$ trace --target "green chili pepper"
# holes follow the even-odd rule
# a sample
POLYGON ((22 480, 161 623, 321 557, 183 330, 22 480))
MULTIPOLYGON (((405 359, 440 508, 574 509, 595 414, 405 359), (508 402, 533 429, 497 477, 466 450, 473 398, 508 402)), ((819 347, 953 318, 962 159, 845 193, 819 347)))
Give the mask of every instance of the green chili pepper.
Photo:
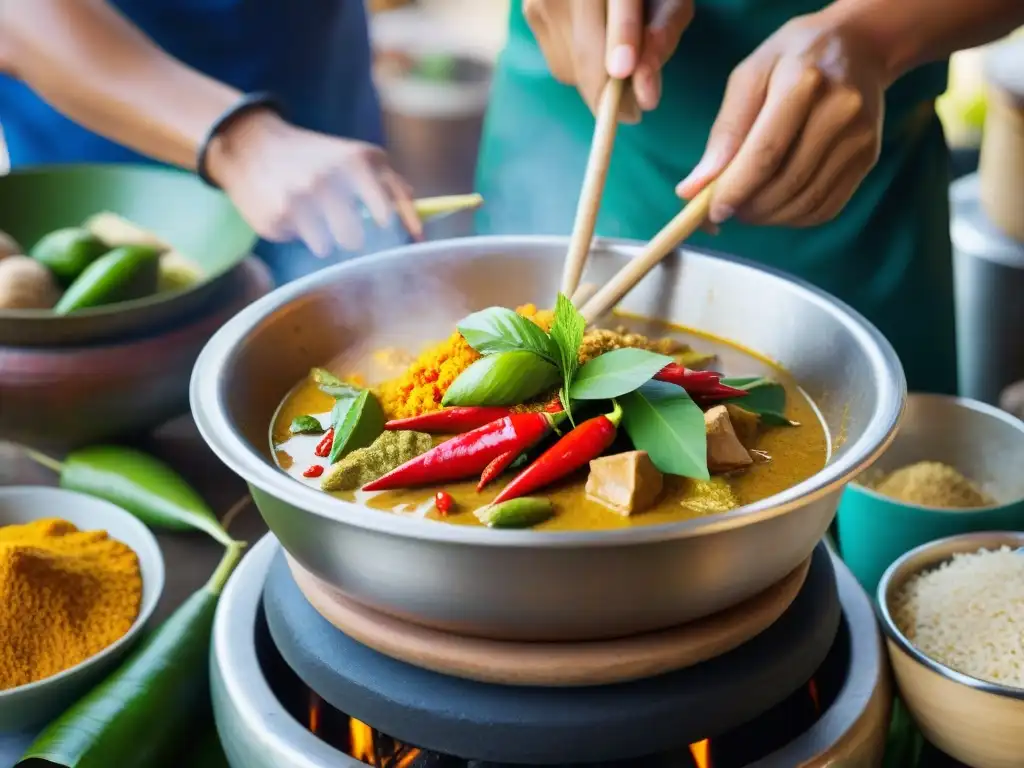
POLYGON ((40 760, 68 768, 145 768, 164 763, 169 754, 189 738, 193 724, 191 715, 209 705, 208 657, 212 627, 219 595, 240 557, 243 544, 236 543, 229 546, 217 569, 206 585, 195 593, 143 642, 115 672, 65 712, 39 735, 17 765, 28 765, 40 760))
POLYGON ((520 497, 497 504, 489 505, 478 509, 475 513, 478 519, 489 527, 498 528, 528 528, 543 522, 553 516, 554 512, 553 504, 547 499, 536 497, 520 497))
POLYGON ((322 434, 325 430, 319 420, 315 417, 311 415, 301 415, 294 418, 290 426, 290 432, 293 434, 322 434))
POLYGON ((31 458, 59 473, 61 487, 110 501, 136 516, 150 527, 173 530, 199 529, 227 546, 235 542, 220 524, 215 514, 197 492, 179 475, 163 462, 141 451, 121 446, 104 445, 85 448, 70 453, 62 463, 34 451, 25 451, 31 458))
POLYGON ((152 294, 156 292, 158 279, 160 250, 150 246, 125 246, 110 251, 89 264, 71 284, 53 309, 56 314, 65 315, 80 310, 117 302, 152 294))
POLYGON ((85 228, 64 228, 52 232, 42 238, 31 250, 31 257, 48 267, 62 285, 67 286, 74 282, 85 269, 109 250, 107 245, 85 228))

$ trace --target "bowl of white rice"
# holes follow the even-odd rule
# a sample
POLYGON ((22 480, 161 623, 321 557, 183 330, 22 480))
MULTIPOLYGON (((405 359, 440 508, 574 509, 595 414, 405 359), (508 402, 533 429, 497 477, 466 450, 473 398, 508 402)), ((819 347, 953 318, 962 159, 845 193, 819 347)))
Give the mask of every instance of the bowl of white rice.
POLYGON ((1024 764, 1024 532, 986 532, 959 535, 924 544, 900 557, 884 572, 877 591, 879 611, 894 673, 902 697, 926 738, 952 757, 975 768, 1021 768, 1024 764))

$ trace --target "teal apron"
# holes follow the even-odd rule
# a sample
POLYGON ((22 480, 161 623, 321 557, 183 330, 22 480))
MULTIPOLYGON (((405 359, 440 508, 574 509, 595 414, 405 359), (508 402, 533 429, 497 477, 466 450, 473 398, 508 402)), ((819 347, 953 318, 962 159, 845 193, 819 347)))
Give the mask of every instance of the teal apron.
MULTIPOLYGON (((911 390, 955 392, 956 376, 951 253, 948 220, 949 153, 931 103, 945 89, 946 65, 941 63, 919 69, 896 83, 887 94, 885 136, 880 160, 841 215, 827 224, 812 229, 756 228, 729 221, 718 236, 698 234, 689 241, 692 245, 750 258, 803 277, 858 309, 886 335, 902 359, 911 390)), ((674 187, 699 160, 731 70, 786 20, 822 8, 820 0, 698 0, 695 18, 665 70, 662 104, 635 126, 620 126, 596 232, 602 236, 648 239, 680 210, 674 187)), ((482 141, 477 187, 487 201, 477 220, 481 233, 569 233, 595 122, 575 90, 552 79, 536 42, 522 17, 521 0, 512 0, 508 45, 500 57, 482 141)))
MULTIPOLYGON (((371 77, 371 55, 363 0, 304 0, 300 4, 282 0, 111 0, 114 6, 167 52, 196 69, 244 92, 271 91, 280 98, 288 120, 305 128, 379 144, 384 143, 380 109, 371 77)), ((69 163, 152 162, 134 152, 94 134, 60 115, 20 82, 0 74, 0 120, 7 144, 12 168, 69 163)), ((278 282, 284 282, 330 263, 313 255, 300 243, 277 244, 262 242, 256 251, 270 266, 278 282)), ((363 251, 372 251, 404 240, 404 233, 376 230, 370 232, 363 251)), ((338 253, 333 261, 352 255, 338 253)))

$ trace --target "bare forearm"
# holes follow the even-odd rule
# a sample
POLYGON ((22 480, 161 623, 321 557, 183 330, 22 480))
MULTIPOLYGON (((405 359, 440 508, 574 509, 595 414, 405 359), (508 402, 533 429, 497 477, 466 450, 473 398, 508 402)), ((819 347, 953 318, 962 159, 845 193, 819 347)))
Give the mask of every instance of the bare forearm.
POLYGON ((890 81, 921 65, 946 58, 955 51, 987 43, 1005 36, 1024 23, 1024 0, 836 0, 823 13, 858 29, 883 58, 890 81))
POLYGON ((165 53, 103 0, 12 0, 0 3, 0 66, 26 83, 57 110, 87 128, 149 156, 186 168, 193 168, 197 145, 214 119, 240 97, 237 91, 188 67, 165 53))

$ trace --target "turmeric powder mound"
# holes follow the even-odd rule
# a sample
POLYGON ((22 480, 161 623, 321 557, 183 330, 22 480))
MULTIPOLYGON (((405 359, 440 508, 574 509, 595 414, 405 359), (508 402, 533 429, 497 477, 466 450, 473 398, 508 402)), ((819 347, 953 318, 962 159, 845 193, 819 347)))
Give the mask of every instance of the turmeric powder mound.
POLYGON ((872 487, 879 493, 899 501, 930 507, 952 509, 967 509, 989 506, 996 503, 992 498, 954 468, 939 462, 924 461, 898 469, 875 482, 872 487))
POLYGON ((57 519, 44 519, 27 524, 0 527, 0 691, 50 677, 95 655, 125 635, 140 613, 142 582, 138 558, 128 546, 109 537, 105 531, 79 531, 72 523, 57 519))
POLYGON ((480 356, 457 331, 444 342, 423 352, 408 369, 397 378, 384 382, 376 393, 383 410, 389 419, 405 418, 440 409, 444 393, 454 380, 480 356))
MULTIPOLYGON (((423 352, 403 374, 380 385, 375 393, 388 419, 407 418, 440 409, 444 393, 456 378, 481 356, 456 331, 445 341, 423 352)), ((532 305, 526 305, 515 310, 547 330, 553 319, 553 313, 549 311, 539 311, 532 305)))

